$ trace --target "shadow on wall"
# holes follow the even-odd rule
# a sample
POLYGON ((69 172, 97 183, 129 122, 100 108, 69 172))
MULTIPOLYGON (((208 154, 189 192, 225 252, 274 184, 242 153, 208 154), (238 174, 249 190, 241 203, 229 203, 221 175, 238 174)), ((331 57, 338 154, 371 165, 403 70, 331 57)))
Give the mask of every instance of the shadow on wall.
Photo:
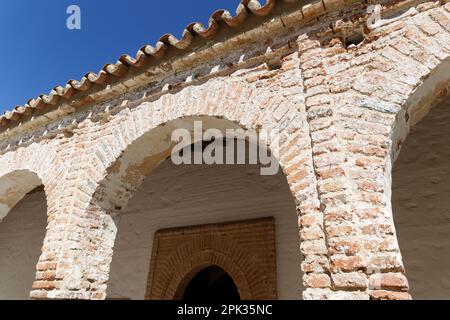
POLYGON ((392 202, 397 235, 410 286, 410 293, 414 299, 450 299, 450 125, 450 95, 429 113, 423 120, 413 127, 393 168, 393 185, 392 202))
POLYGON ((27 194, 16 204, 0 224, 0 300, 11 299, 29 299, 29 295, 36 275, 36 265, 40 256, 47 225, 47 214, 46 197, 43 187, 39 187, 27 194))

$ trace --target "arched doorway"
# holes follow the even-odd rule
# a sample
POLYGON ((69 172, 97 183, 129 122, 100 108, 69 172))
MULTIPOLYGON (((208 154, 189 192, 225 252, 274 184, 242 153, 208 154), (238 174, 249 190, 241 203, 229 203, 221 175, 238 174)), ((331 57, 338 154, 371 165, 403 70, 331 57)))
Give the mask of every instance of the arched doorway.
POLYGON ((428 113, 419 123, 412 128, 393 167, 392 203, 397 235, 410 288, 413 299, 450 299, 450 164, 450 95, 428 113))
POLYGON ((188 284, 177 293, 181 298, 184 301, 192 303, 205 302, 213 303, 218 302, 235 302, 240 300, 240 297, 237 286, 231 276, 224 270, 218 266, 210 266, 200 271, 189 280, 188 284))

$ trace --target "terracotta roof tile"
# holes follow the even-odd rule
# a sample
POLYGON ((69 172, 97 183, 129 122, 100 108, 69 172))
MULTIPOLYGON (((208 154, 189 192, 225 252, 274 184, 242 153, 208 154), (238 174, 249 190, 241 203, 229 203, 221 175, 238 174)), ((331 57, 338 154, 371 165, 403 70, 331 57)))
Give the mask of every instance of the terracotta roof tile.
MULTIPOLYGON (((277 5, 282 3, 301 4, 309 3, 313 1, 289 0, 267 0, 263 5, 257 0, 242 0, 238 7, 234 16, 229 12, 225 10, 219 10, 212 14, 207 27, 197 22, 189 24, 184 30, 180 39, 170 34, 167 34, 161 37, 154 47, 150 45, 146 45, 139 50, 134 58, 128 55, 122 55, 115 64, 106 64, 98 73, 89 72, 79 81, 70 79, 64 87, 60 86, 55 87, 48 95, 41 95, 37 98, 31 99, 23 106, 19 106, 10 111, 5 112, 0 118, 0 126, 4 127, 14 121, 18 121, 24 116, 30 115, 36 110, 43 110, 50 106, 54 106, 60 103, 64 99, 68 99, 76 93, 86 91, 94 84, 99 85, 105 85, 112 81, 125 76, 129 68, 139 68, 153 59, 157 60, 163 58, 169 48, 173 47, 179 50, 185 50, 189 48, 196 37, 205 38, 213 38, 218 32, 221 26, 235 28, 239 26, 251 16, 263 17, 269 14, 277 5)), ((323 3, 320 0, 314 2, 323 3)), ((303 8, 310 6, 306 5, 303 8)))

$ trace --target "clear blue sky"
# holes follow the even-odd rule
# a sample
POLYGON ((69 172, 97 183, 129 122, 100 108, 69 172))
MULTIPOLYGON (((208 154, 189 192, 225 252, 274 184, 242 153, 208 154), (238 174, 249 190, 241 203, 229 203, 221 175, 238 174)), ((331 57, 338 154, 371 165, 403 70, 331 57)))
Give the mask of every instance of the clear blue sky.
POLYGON ((47 94, 55 85, 63 85, 70 79, 79 79, 88 71, 98 72, 107 62, 115 62, 121 54, 126 53, 134 56, 137 50, 145 44, 154 45, 162 34, 171 33, 179 38, 184 27, 191 22, 198 21, 207 24, 209 16, 217 9, 228 9, 233 15, 240 0, 168 0, 164 1, 144 0, 128 0, 124 1, 108 0, 0 0, 0 59, 1 63, 0 80, 0 112, 11 109, 18 105, 23 105, 30 98, 34 98, 43 93, 47 94), (81 30, 67 30, 66 23, 68 16, 66 10, 71 3, 81 7, 81 30))

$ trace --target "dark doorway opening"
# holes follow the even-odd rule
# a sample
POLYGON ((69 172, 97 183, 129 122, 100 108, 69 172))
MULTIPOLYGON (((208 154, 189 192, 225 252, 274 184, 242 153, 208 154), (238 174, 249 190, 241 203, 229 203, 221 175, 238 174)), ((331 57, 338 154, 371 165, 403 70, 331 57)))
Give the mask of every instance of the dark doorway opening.
POLYGON ((183 300, 189 302, 231 302, 240 300, 240 296, 236 285, 231 277, 221 268, 217 266, 211 266, 201 271, 194 276, 187 286, 183 296, 183 300))

